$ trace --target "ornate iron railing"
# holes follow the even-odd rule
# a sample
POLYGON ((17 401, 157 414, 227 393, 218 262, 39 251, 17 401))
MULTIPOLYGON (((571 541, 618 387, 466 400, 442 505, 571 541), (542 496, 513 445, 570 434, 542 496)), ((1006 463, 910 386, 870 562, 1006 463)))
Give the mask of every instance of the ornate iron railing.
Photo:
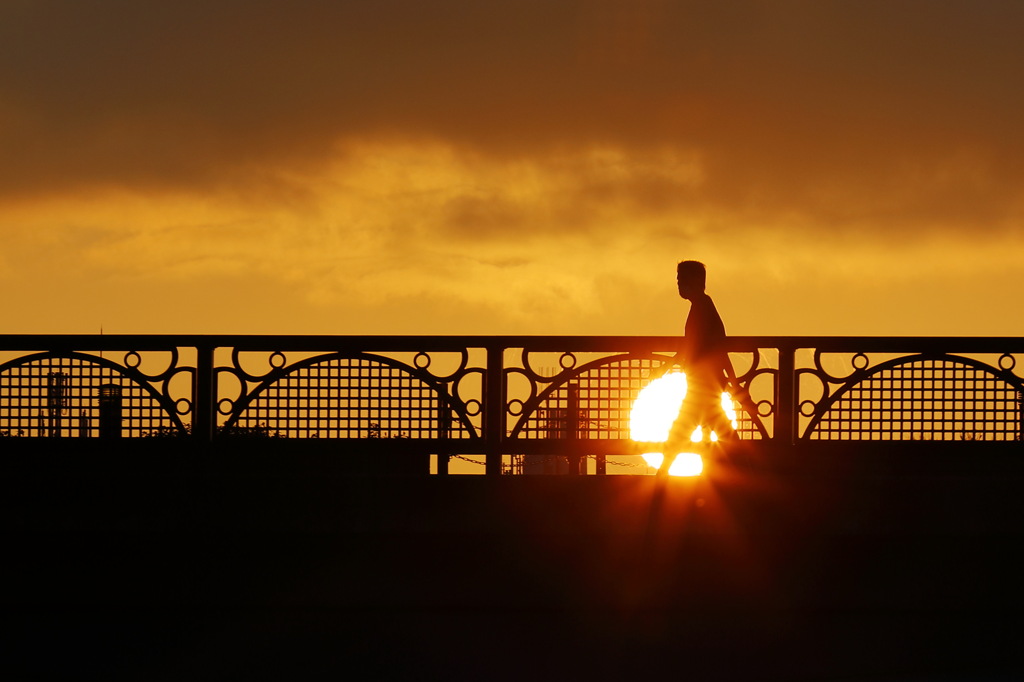
MULTIPOLYGON (((677 337, 562 337, 72 336, 0 335, 0 437, 187 437, 204 442, 241 435, 330 440, 348 446, 371 445, 388 438, 402 439, 401 447, 442 455, 485 455, 488 473, 501 473, 503 456, 591 453, 599 457, 630 454, 629 410, 641 387, 675 356, 677 337)), ((739 437, 782 444, 810 441, 1021 441, 1024 338, 734 337, 729 338, 729 353, 742 387, 739 437)))

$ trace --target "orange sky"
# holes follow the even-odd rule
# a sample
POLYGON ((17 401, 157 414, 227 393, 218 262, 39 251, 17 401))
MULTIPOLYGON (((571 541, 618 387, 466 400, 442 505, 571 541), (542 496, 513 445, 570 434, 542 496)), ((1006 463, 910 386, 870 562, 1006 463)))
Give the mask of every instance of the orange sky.
POLYGON ((1024 335, 1020 274, 1024 260, 1024 48, 1024 2, 1001 2, 768 2, 379 0, 346 3, 187 0, 170 3, 9 0, 0 7, 0 282, 8 294, 0 333, 112 333, 461 334, 680 334, 686 306, 674 292, 674 263, 688 257, 707 262, 710 288, 732 334, 943 335, 1024 335))

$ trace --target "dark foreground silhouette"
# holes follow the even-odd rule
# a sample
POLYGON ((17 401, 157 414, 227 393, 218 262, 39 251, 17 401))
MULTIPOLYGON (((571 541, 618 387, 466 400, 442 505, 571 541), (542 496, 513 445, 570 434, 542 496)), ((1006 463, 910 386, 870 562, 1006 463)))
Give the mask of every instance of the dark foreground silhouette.
POLYGON ((156 445, 143 454, 131 443, 104 452, 6 452, 2 474, 3 561, 0 597, 6 633, 0 675, 4 679, 377 679, 640 679, 658 673, 689 679, 812 679, 957 680, 1000 679, 1021 671, 1017 643, 1024 597, 1019 554, 1024 526, 1020 458, 1007 453, 982 461, 934 448, 916 453, 917 463, 860 468, 854 450, 819 452, 813 467, 712 464, 699 480, 644 477, 447 477, 350 475, 326 451, 245 449, 185 453, 156 445))

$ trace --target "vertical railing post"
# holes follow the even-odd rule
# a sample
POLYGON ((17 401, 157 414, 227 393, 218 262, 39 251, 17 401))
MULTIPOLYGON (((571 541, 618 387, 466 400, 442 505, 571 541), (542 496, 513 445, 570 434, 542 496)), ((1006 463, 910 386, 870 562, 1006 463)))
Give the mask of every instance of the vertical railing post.
POLYGON ((485 446, 485 474, 491 476, 500 476, 502 472, 502 447, 505 433, 504 374, 504 349, 500 344, 487 347, 487 362, 484 385, 484 417, 483 422, 485 446))
POLYGON ((794 445, 797 434, 797 415, 799 411, 795 377, 795 348, 786 346, 778 348, 779 356, 778 379, 776 388, 775 405, 775 411, 774 442, 785 445, 794 445))
POLYGON ((210 345, 197 345, 196 349, 197 355, 195 380, 193 385, 192 426, 192 436, 198 442, 206 443, 213 440, 216 418, 216 406, 214 368, 214 347, 210 345))

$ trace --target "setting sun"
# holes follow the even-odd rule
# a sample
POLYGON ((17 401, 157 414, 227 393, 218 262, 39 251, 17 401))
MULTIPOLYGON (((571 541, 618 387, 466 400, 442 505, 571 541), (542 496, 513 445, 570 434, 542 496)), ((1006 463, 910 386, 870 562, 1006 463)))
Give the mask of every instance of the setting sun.
MULTIPOLYGON (((673 424, 679 412, 686 394, 687 386, 685 373, 678 371, 672 371, 648 383, 638 395, 631 412, 630 425, 631 440, 651 446, 667 441, 673 424)), ((668 472, 672 476, 699 476, 703 469, 703 461, 698 453, 680 453, 672 464, 668 472)), ((663 452, 651 451, 642 455, 645 462, 655 469, 660 468, 664 458, 663 452)), ((690 437, 693 442, 700 442, 704 436, 699 426, 690 437)))
POLYGON ((663 443, 668 439, 671 428, 686 395, 687 385, 685 373, 678 371, 672 371, 652 381, 641 390, 634 403, 630 419, 630 436, 633 441, 648 443, 663 443))
MULTIPOLYGON (((663 452, 654 450, 656 446, 664 444, 668 439, 674 422, 679 413, 686 395, 687 385, 685 373, 676 369, 655 379, 642 389, 635 401, 630 416, 630 438, 652 450, 641 455, 649 466, 659 469, 664 459, 663 452)), ((703 470, 703 461, 699 453, 678 453, 667 473, 672 476, 699 476, 703 470)), ((730 394, 724 391, 721 396, 722 408, 734 429, 738 428, 736 406, 730 394)), ((690 439, 692 443, 702 443, 705 439, 703 426, 697 426, 691 434, 690 439)), ((708 441, 718 442, 718 435, 708 428, 708 441)))

